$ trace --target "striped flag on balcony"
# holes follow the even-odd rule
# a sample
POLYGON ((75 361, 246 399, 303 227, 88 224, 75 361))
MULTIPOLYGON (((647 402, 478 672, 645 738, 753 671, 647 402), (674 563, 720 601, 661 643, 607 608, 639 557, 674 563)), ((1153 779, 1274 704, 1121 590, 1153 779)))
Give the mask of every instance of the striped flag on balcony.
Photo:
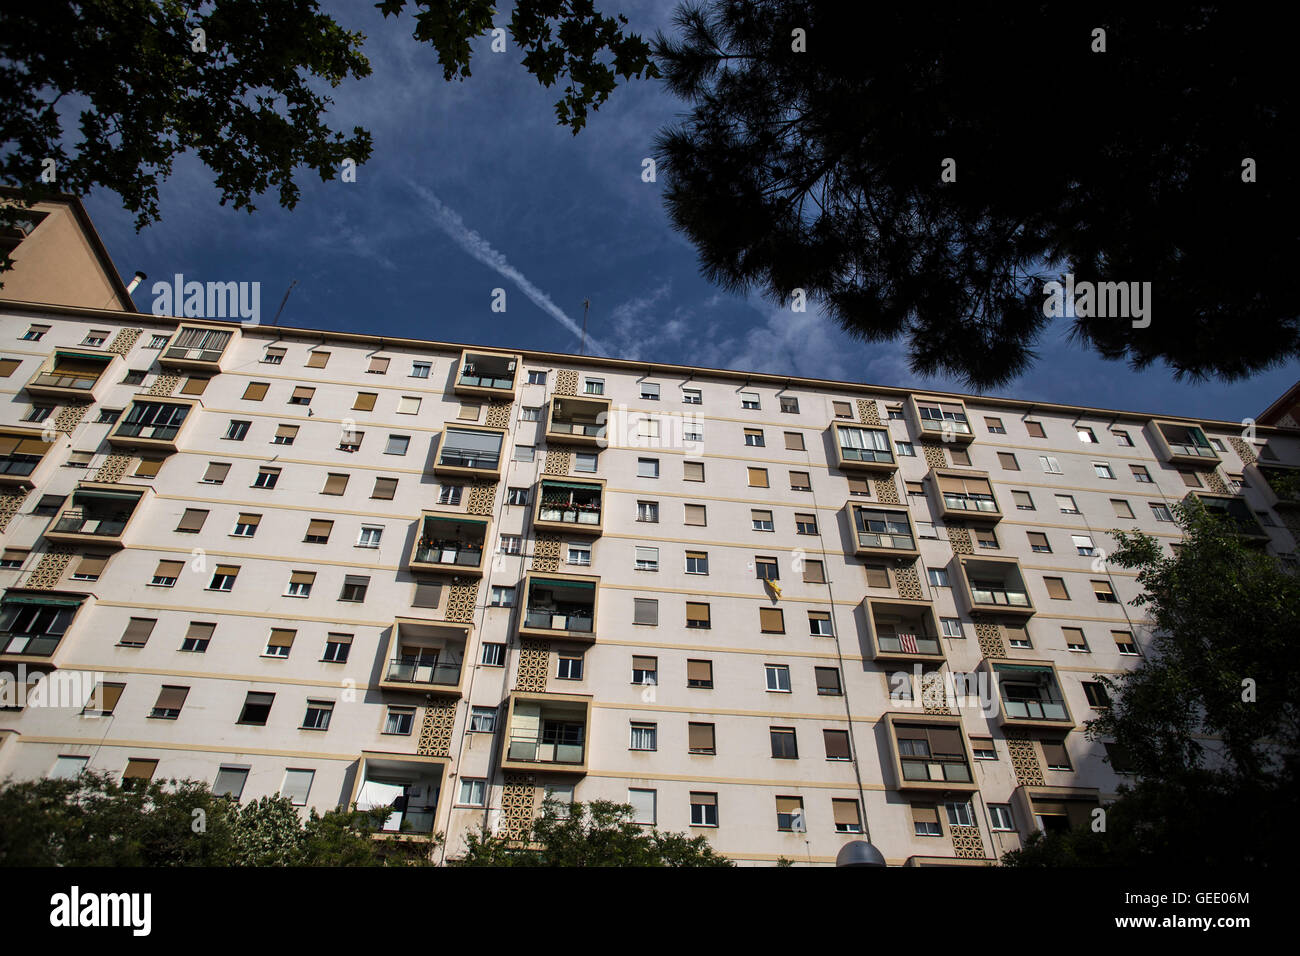
POLYGON ((899 633, 898 637, 903 651, 909 653, 918 653, 918 648, 915 634, 909 633, 899 633))

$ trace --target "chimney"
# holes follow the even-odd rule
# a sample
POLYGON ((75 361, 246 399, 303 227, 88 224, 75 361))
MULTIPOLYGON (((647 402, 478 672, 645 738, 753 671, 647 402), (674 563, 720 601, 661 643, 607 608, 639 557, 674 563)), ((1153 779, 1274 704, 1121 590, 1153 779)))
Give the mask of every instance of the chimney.
POLYGON ((145 273, 137 270, 127 287, 127 291, 128 295, 132 294, 142 281, 144 281, 147 277, 145 273))

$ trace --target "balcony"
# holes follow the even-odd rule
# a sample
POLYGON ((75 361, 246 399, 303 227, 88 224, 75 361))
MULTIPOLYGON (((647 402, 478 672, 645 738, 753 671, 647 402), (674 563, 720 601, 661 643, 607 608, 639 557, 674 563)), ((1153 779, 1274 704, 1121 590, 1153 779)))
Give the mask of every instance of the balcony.
POLYGON ((892 474, 897 468, 890 436, 887 429, 843 424, 835 421, 832 425, 832 433, 837 455, 837 466, 844 471, 880 474, 892 474))
POLYGON ((1166 462, 1175 465, 1186 465, 1206 469, 1216 467, 1221 461, 1202 429, 1198 427, 1163 421, 1153 421, 1149 427, 1155 449, 1166 462))
POLYGON ((463 665, 471 629, 469 625, 398 617, 392 626, 386 650, 386 660, 380 686, 388 690, 430 693, 459 697, 462 692, 463 665))
POLYGON ((155 400, 135 399, 128 412, 108 436, 109 443, 116 447, 142 451, 153 450, 170 453, 177 451, 180 432, 191 411, 195 407, 194 403, 170 399, 155 400))
POLYGON ((1074 726, 1054 668, 1051 664, 985 660, 980 664, 992 681, 999 704, 1000 723, 1003 727, 1063 730, 1067 731, 1074 726))
POLYGON ((359 811, 392 806, 392 812, 380 828, 386 834, 420 837, 431 837, 434 831, 439 797, 445 774, 447 759, 378 752, 362 751, 351 800, 359 811))
POLYGON ((1248 475, 1252 469, 1258 478, 1253 485, 1262 491, 1268 507, 1278 510, 1291 510, 1300 509, 1300 468, 1273 464, 1263 464, 1258 462, 1246 468, 1248 475))
POLYGON ((25 386, 27 392, 32 395, 68 402, 92 402, 96 400, 95 389, 102 380, 114 357, 110 354, 72 351, 59 349, 36 373, 25 386))
POLYGON ((586 744, 591 708, 591 696, 516 691, 510 695, 507 715, 502 770, 530 772, 549 771, 576 774, 586 774, 586 744))
POLYGON ((6 590, 0 602, 0 663, 54 668, 58 665, 53 656, 88 596, 80 593, 16 588, 6 590))
POLYGON ((433 470, 435 474, 457 477, 496 480, 500 478, 502 451, 505 435, 503 430, 470 426, 448 426, 442 432, 433 470))
POLYGON ((926 477, 935 514, 943 521, 960 521, 996 524, 1003 516, 992 489, 987 473, 962 470, 933 469, 926 477))
POLYGON ((546 575, 530 573, 525 576, 523 591, 525 598, 518 634, 524 637, 594 642, 600 577, 568 575, 546 575))
POLYGON ((604 481, 597 479, 579 481, 543 478, 540 485, 534 521, 535 530, 596 536, 601 535, 603 530, 603 509, 604 481))
POLYGON ((169 344, 160 353, 157 360, 161 366, 172 369, 213 373, 219 373, 221 360, 234 334, 228 324, 201 325, 187 322, 181 324, 169 344))
POLYGON ((903 508, 878 507, 849 502, 848 507, 855 543, 855 556, 862 557, 890 556, 902 558, 912 558, 919 555, 916 533, 907 510, 903 508))
POLYGON ((119 485, 82 482, 70 498, 72 506, 58 514, 44 532, 44 537, 50 541, 81 546, 92 545, 97 548, 120 548, 124 546, 123 539, 129 523, 146 489, 127 489, 119 485))
POLYGON ((974 437, 963 401, 956 399, 943 399, 909 396, 905 404, 905 408, 915 434, 938 439, 945 442, 971 443, 974 437))
POLYGON ((602 447, 606 438, 606 428, 611 405, 610 400, 586 397, 553 397, 550 404, 545 437, 548 443, 594 447, 602 447))
POLYGON ((1100 806, 1099 791, 1093 788, 1031 786, 1021 785, 1013 791, 1011 801, 1015 820, 1023 821, 1022 830, 1040 829, 1049 833, 1064 832, 1077 827, 1089 826, 1094 822, 1093 811, 1100 806))
POLYGON ((945 657, 939 635, 938 619, 930 602, 868 598, 864 602, 864 615, 867 623, 868 651, 871 660, 894 662, 932 664, 944 663, 945 657))
POLYGON ((1183 504, 1190 504, 1192 499, 1198 499, 1208 512, 1226 519, 1240 537, 1249 543, 1266 543, 1270 541, 1269 535, 1243 497, 1214 495, 1191 491, 1184 497, 1183 504))
POLYGON ((52 446, 52 442, 45 441, 38 429, 6 428, 0 431, 0 489, 22 489, 29 490, 35 486, 32 476, 52 446))
POLYGON ((894 773, 899 791, 958 792, 974 792, 979 786, 973 781, 972 758, 958 717, 889 713, 884 716, 891 745, 894 773))
POLYGON ((972 614, 993 612, 1002 615, 1030 616, 1035 613, 1018 562, 1014 559, 962 556, 957 560, 965 599, 972 614))
POLYGON ((462 351, 453 390, 456 394, 489 399, 509 399, 513 397, 520 360, 519 355, 466 349, 462 351))
POLYGON ((491 520, 485 517, 476 517, 454 512, 425 511, 422 515, 408 563, 408 570, 415 572, 448 573, 481 576, 484 572, 485 544, 490 540, 491 520))

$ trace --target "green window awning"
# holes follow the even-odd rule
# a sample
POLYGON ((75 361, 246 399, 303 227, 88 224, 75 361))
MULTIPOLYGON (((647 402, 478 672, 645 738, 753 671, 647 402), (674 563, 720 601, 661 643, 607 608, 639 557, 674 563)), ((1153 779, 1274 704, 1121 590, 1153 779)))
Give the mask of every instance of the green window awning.
POLYGON ((90 498, 136 502, 141 499, 143 492, 135 494, 95 489, 78 489, 73 493, 74 498, 90 498))
POLYGON ((95 361, 105 364, 110 363, 114 355, 106 355, 102 353, 88 353, 59 348, 55 350, 56 355, 61 356, 73 357, 95 361))
POLYGON ((85 598, 55 597, 57 596, 39 597, 24 595, 7 595, 0 599, 0 603, 10 604, 79 607, 83 602, 85 598))
POLYGON ((596 491, 600 490, 599 484, 591 484, 574 482, 543 479, 542 484, 545 486, 587 491, 596 491))
POLYGON ((595 586, 595 582, 560 580, 561 579, 533 578, 533 586, 543 584, 572 589, 585 590, 589 589, 594 590, 595 586))
POLYGON ((486 525, 487 523, 486 519, 455 515, 456 516, 444 515, 427 515, 424 520, 428 520, 452 523, 468 523, 486 525))

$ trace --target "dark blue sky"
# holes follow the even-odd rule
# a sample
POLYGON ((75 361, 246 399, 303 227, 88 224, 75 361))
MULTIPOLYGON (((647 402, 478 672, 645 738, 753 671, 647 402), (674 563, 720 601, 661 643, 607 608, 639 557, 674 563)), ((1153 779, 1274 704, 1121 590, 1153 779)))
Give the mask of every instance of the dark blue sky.
MULTIPOLYGON (((269 321, 291 280, 299 281, 278 324, 576 352, 584 298, 591 298, 590 350, 621 357, 918 387, 963 389, 954 381, 917 378, 907 370, 902 344, 866 345, 852 340, 810 306, 804 315, 716 289, 700 278, 694 249, 670 227, 661 200, 662 182, 644 183, 640 174, 656 133, 683 109, 656 81, 621 87, 577 138, 554 123, 555 90, 545 90, 519 65, 517 49, 494 55, 485 39, 477 43, 469 81, 445 83, 432 50, 410 39, 411 17, 386 21, 365 1, 323 3, 345 27, 363 31, 373 75, 333 91, 332 125, 340 130, 363 124, 374 136, 375 151, 353 183, 320 183, 310 172, 301 178, 302 198, 294 212, 282 210, 270 194, 253 215, 221 207, 209 173, 197 160, 182 161, 162 191, 163 222, 138 234, 113 193, 94 194, 86 204, 122 274, 143 270, 151 277, 134 295, 138 308, 150 311, 152 282, 183 272, 187 279, 261 282, 263 321, 269 321), (492 291, 506 289, 507 312, 491 312, 492 291)), ((1039 345, 1040 358, 1031 371, 998 393, 1028 399, 1236 420, 1256 415, 1300 377, 1300 361, 1232 385, 1177 383, 1163 366, 1139 374, 1070 345, 1060 321, 1039 345)), ((605 12, 620 8, 643 36, 671 27, 672 3, 642 0, 605 0, 605 12)), ((1172 326, 1177 317, 1162 315, 1155 299, 1152 332, 1172 326)))

